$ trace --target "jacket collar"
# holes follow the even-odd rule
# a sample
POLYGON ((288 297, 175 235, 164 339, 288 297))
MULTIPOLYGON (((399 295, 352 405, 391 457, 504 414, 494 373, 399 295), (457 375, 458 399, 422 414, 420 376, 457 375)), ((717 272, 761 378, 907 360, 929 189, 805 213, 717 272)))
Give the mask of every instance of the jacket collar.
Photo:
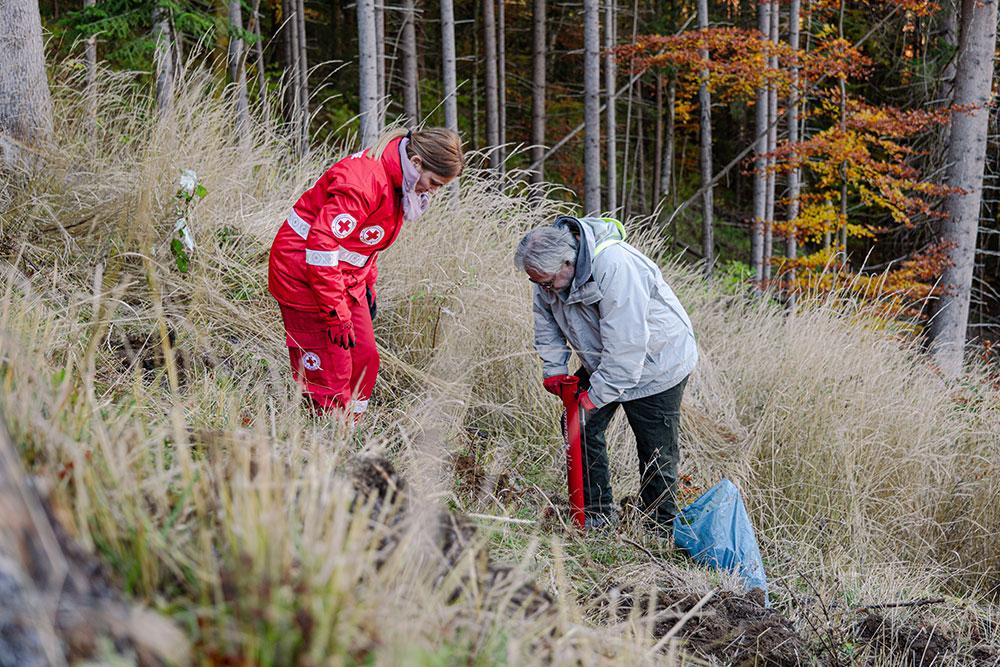
POLYGON ((400 159, 399 147, 402 137, 391 141, 386 147, 381 157, 380 161, 392 187, 395 189, 401 189, 403 181, 402 169, 400 159))

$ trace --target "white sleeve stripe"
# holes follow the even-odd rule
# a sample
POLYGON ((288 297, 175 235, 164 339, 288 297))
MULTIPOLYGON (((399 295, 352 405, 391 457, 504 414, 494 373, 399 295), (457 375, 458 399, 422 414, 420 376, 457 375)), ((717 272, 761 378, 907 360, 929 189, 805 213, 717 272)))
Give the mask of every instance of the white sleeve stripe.
POLYGON ((294 209, 291 209, 287 218, 287 222, 292 229, 302 238, 305 240, 307 238, 310 228, 310 224, 303 219, 299 215, 294 209))
POLYGON ((315 266, 336 266, 338 262, 338 250, 328 251, 319 251, 306 249, 306 263, 315 266))
POLYGON ((350 264, 356 267, 361 267, 365 266, 371 256, 355 252, 345 249, 341 249, 340 260, 350 264))

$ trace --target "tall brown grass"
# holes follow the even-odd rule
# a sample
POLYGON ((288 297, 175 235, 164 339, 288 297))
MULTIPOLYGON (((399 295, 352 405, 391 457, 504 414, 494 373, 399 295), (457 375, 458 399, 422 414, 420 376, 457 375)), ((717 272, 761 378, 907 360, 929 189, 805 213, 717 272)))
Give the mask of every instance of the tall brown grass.
MULTIPOLYGON (((378 322, 382 370, 368 419, 356 434, 303 413, 290 378, 277 308, 265 290, 268 243, 291 204, 349 146, 320 146, 306 159, 293 159, 282 127, 256 125, 248 143, 235 138, 232 110, 208 73, 187 71, 171 114, 160 118, 127 74, 102 75, 97 130, 92 130, 71 64, 57 77, 58 139, 39 174, 5 174, 5 209, 0 220, 4 283, 0 314, 2 408, 32 472, 49 481, 63 518, 83 544, 98 551, 127 590, 171 614, 188 628, 202 656, 244 656, 262 664, 357 662, 372 658, 379 664, 605 663, 636 664, 653 661, 649 619, 634 613, 624 625, 602 623, 591 602, 608 576, 655 585, 657 564, 611 537, 580 538, 531 523, 563 495, 557 405, 541 388, 531 341, 530 284, 511 267, 512 246, 527 228, 547 222, 567 206, 527 192, 513 174, 501 186, 484 171, 469 170, 456 201, 444 194, 380 259, 378 322), (410 482, 416 508, 449 508, 526 522, 482 520, 493 555, 518 565, 558 599, 557 614, 529 620, 493 612, 474 588, 450 601, 419 544, 430 513, 413 511, 406 546, 376 568, 379 539, 354 510, 344 468, 359 452, 388 455, 410 482), (174 269, 168 247, 180 170, 194 169, 209 191, 188 216, 198 246, 186 275, 174 269), (474 462, 475 481, 454 466, 461 455, 474 462)), ((756 523, 777 604, 809 630, 800 595, 858 605, 943 593, 962 598, 939 613, 958 626, 996 600, 1000 563, 1000 395, 982 367, 951 383, 941 379, 913 343, 867 313, 863 304, 804 299, 795 313, 703 284, 696 271, 668 262, 666 273, 695 322, 702 355, 684 403, 683 468, 705 487, 725 475, 739 482, 756 523)), ((609 437, 617 496, 636 492, 635 445, 620 419, 609 437)), ((652 255, 664 252, 658 239, 647 237, 637 242, 652 255)))

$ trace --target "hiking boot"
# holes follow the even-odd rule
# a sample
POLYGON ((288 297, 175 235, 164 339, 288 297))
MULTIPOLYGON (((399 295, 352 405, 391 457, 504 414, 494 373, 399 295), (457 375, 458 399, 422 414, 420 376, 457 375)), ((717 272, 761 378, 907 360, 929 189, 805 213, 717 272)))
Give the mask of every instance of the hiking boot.
POLYGON ((588 531, 593 530, 599 531, 612 529, 618 526, 619 516, 617 510, 612 510, 608 512, 590 515, 585 516, 584 528, 588 531))

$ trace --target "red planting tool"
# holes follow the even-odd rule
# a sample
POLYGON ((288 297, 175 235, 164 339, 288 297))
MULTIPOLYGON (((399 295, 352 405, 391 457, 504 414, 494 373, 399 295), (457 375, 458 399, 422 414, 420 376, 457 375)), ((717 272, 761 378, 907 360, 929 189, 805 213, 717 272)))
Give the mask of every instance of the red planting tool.
POLYGON ((583 476, 582 451, 581 445, 583 436, 582 425, 585 412, 580 408, 577 389, 579 380, 576 376, 567 376, 559 385, 559 394, 565 408, 563 430, 566 446, 569 498, 573 519, 582 531, 585 526, 583 476))

